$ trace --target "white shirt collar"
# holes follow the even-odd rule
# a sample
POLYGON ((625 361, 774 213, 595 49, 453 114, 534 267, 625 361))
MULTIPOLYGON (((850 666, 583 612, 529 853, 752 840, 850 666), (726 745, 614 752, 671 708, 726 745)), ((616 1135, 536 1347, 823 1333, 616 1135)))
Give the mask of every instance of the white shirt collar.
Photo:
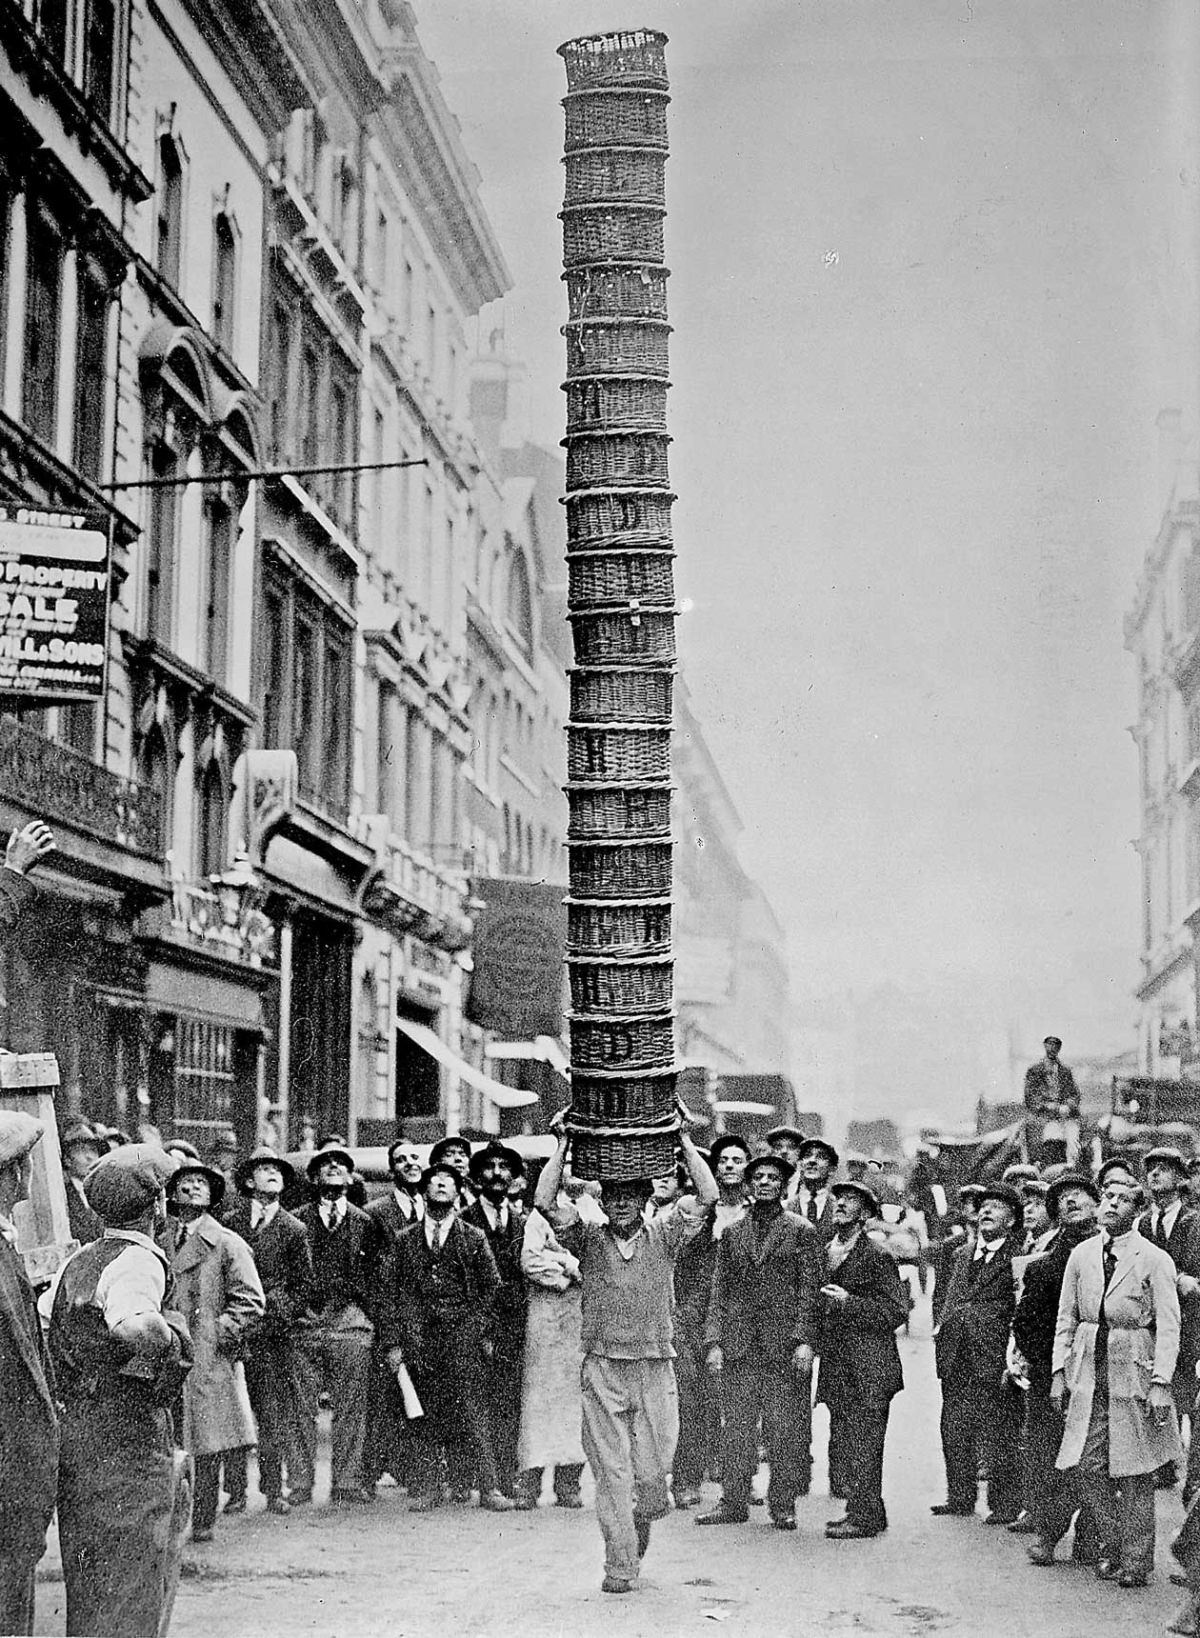
POLYGON ((332 1228, 340 1225, 346 1215, 347 1207, 347 1200, 344 1195, 333 1201, 323 1200, 319 1201, 319 1209, 326 1228, 332 1228))
POLYGON ((479 1202, 493 1231, 503 1231, 507 1229, 509 1220, 508 1215, 509 1209, 507 1201, 503 1201, 498 1209, 485 1196, 480 1195, 479 1202))
POLYGON ((0 1237, 15 1249, 17 1245, 17 1231, 11 1219, 0 1213, 0 1237))
POLYGON ((269 1225, 274 1219, 280 1208, 280 1202, 276 1199, 266 1203, 253 1199, 250 1204, 251 1210, 251 1228, 254 1229, 269 1225))
POLYGON ((436 1246, 443 1247, 456 1219, 456 1214, 452 1211, 439 1221, 426 1212, 423 1221, 427 1245, 432 1249, 436 1246))
POLYGON ((424 1215, 424 1206, 420 1196, 412 1194, 405 1190, 394 1186, 393 1190, 394 1198, 402 1213, 410 1221, 420 1221, 424 1215))

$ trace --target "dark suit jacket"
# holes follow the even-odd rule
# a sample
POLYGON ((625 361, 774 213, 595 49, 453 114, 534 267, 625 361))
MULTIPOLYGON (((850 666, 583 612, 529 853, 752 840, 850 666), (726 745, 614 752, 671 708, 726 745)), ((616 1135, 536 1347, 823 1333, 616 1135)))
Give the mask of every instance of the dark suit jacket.
POLYGON ((824 1266, 820 1237, 812 1226, 790 1212, 781 1210, 773 1217, 761 1241, 755 1236, 753 1212, 726 1229, 718 1246, 705 1338, 707 1347, 720 1346, 728 1363, 738 1362, 753 1354, 763 1356, 776 1366, 785 1365, 798 1344, 815 1345, 815 1309, 824 1266))
POLYGON ((0 866, 0 932, 8 932, 15 926, 36 893, 35 887, 24 875, 5 866, 0 866))
POLYGON ((1012 1258, 1018 1242, 1011 1236, 994 1254, 990 1263, 973 1269, 973 1250, 964 1249, 955 1256, 935 1345, 936 1372, 941 1379, 966 1377, 998 1390, 1005 1369, 1008 1338, 1015 1302, 1015 1293, 1012 1258))
POLYGON ((849 1294, 844 1304, 820 1297, 818 1315, 818 1345, 820 1356, 817 1402, 840 1406, 850 1402, 874 1405, 887 1404, 903 1387, 903 1375, 895 1333, 908 1317, 908 1307, 894 1259, 862 1232, 838 1269, 828 1269, 822 1283, 840 1284, 849 1294))
POLYGON ((294 1214, 307 1234, 312 1260, 313 1278, 310 1311, 312 1317, 331 1316, 348 1305, 354 1305, 371 1319, 375 1308, 375 1284, 380 1272, 381 1250, 381 1231, 365 1211, 348 1203, 344 1222, 334 1235, 326 1229, 314 1200, 294 1214))
POLYGON ((1059 1303, 1067 1262, 1073 1249, 1080 1241, 1059 1233, 1044 1252, 1026 1266, 1021 1299, 1015 1309, 1012 1324, 1014 1342, 1029 1365, 1031 1391, 1048 1397, 1052 1378, 1052 1355, 1059 1303))
MULTIPOLYGON (((714 1237, 716 1207, 712 1206, 704 1213, 701 1226, 691 1238, 685 1241, 676 1259, 674 1281, 677 1333, 681 1330, 697 1345, 703 1342, 720 1239, 714 1237)), ((681 1341, 677 1334, 676 1345, 681 1341)))
POLYGON ((365 1209, 380 1231, 388 1251, 393 1249, 401 1233, 419 1219, 414 1216, 410 1218, 405 1216, 396 1201, 394 1191, 369 1203, 365 1209))
POLYGON ((493 1333, 498 1341, 502 1334, 509 1340, 520 1342, 524 1333, 527 1304, 527 1286, 521 1263, 525 1219, 513 1210, 509 1210, 507 1228, 501 1232, 492 1230, 480 1201, 476 1201, 461 1214, 461 1221, 478 1229, 485 1237, 495 1262, 500 1281, 493 1308, 493 1333))
POLYGON ((81 1245, 92 1243, 102 1237, 104 1229, 103 1221, 88 1204, 74 1177, 64 1176, 70 1234, 81 1245))
POLYGON ((247 1340, 251 1346, 257 1341, 287 1336, 311 1302, 313 1274, 309 1239, 302 1222, 281 1207, 269 1224, 255 1231, 251 1229, 251 1201, 239 1197, 236 1207, 230 1210, 225 1225, 242 1238, 250 1248, 266 1299, 266 1309, 262 1320, 249 1326, 247 1340))
POLYGON ((811 1222, 806 1215, 805 1206, 798 1193, 790 1200, 784 1202, 786 1209, 808 1222, 810 1227, 814 1228, 823 1245, 828 1243, 834 1236, 835 1228, 833 1213, 834 1202, 832 1193, 827 1185, 826 1199, 823 1206, 816 1218, 815 1222, 811 1222))
MULTIPOLYGON (((407 1362, 419 1362, 432 1333, 433 1307, 429 1278, 433 1258, 426 1240, 423 1222, 404 1230, 385 1266, 385 1286, 380 1308, 379 1341, 384 1348, 401 1347, 407 1362)), ((454 1260, 464 1299, 464 1322, 479 1340, 489 1335, 493 1305, 501 1281, 486 1237, 480 1230, 455 1218, 442 1255, 454 1260)))
POLYGON ((1071 1069, 1060 1061, 1058 1065, 1059 1074, 1057 1092, 1052 1094, 1049 1086, 1045 1062, 1040 1060, 1027 1068, 1024 1085, 1024 1104, 1030 1112, 1051 1118, 1058 1118, 1058 1104, 1066 1104, 1070 1115, 1079 1116, 1080 1097, 1071 1069))
POLYGON ((0 1549, 28 1551, 41 1549, 55 1504, 59 1447, 58 1423, 54 1400, 53 1377, 31 1289, 19 1254, 0 1237, 0 1549))
MULTIPOLYGON (((1177 1215, 1165 1247, 1174 1262, 1177 1272, 1200 1279, 1200 1212, 1183 1204, 1177 1215)), ((1189 1398, 1196 1393, 1195 1367, 1200 1355, 1200 1298, 1186 1298, 1180 1297, 1181 1319, 1180 1346, 1174 1381, 1190 1388, 1189 1398)), ((1139 1232, 1154 1244, 1159 1243, 1151 1237, 1152 1212, 1147 1212, 1138 1221, 1139 1232)))

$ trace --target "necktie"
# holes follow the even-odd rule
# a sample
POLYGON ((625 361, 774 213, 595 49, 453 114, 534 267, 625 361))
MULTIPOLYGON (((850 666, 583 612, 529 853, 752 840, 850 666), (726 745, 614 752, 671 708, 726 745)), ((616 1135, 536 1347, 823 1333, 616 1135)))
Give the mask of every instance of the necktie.
POLYGON ((818 1212, 816 1196, 810 1194, 806 1208, 806 1215, 809 1222, 815 1225, 818 1219, 818 1212))
POLYGON ((1106 1242, 1103 1249, 1103 1268, 1105 1293, 1112 1280, 1116 1266, 1116 1258, 1110 1242, 1106 1242))
POLYGON ((258 1202, 253 1202, 251 1210, 251 1227, 252 1231, 256 1231, 263 1225, 265 1209, 262 1204, 258 1202))
POLYGON ((1157 1244, 1165 1250, 1167 1248, 1168 1238, 1165 1221, 1165 1212, 1160 1211, 1156 1214, 1157 1219, 1154 1236, 1157 1244))

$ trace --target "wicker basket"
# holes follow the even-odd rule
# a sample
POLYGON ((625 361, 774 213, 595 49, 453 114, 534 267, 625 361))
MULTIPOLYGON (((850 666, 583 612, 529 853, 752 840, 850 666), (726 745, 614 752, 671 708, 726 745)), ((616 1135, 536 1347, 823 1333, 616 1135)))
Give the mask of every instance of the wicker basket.
POLYGON ((568 777, 573 783, 598 782, 637 783, 670 781, 670 725, 629 724, 580 725, 570 722, 567 727, 568 777))
POLYGON ((671 836, 670 808, 672 787, 665 785, 630 787, 627 783, 593 787, 570 785, 566 787, 569 808, 568 839, 572 841, 618 839, 645 840, 671 836))
POLYGON ((602 317, 667 317, 666 283, 670 271, 663 266, 601 265, 569 270, 562 274, 568 293, 569 320, 602 317))
POLYGON ((563 263, 567 268, 600 261, 663 263, 664 258, 664 206, 644 204, 590 204, 566 206, 559 214, 563 224, 563 263))
POLYGON ((569 89, 574 90, 594 85, 625 84, 665 88, 668 83, 665 59, 666 35, 655 31, 634 29, 582 37, 566 42, 557 49, 564 61, 569 89))
POLYGON ((668 455, 670 440, 666 434, 640 431, 570 433, 562 442, 567 449, 566 482, 568 490, 606 486, 664 484, 669 480, 668 455))
POLYGON ((669 549, 651 550, 634 548, 605 552, 592 552, 568 557, 568 605, 573 608, 608 605, 635 600, 640 602, 673 606, 674 596, 673 562, 674 552, 669 549))
POLYGON ((662 380, 627 376, 598 376, 573 379, 563 384, 567 397, 567 429, 572 434, 613 428, 643 430, 665 434, 668 383, 662 380))
MULTIPOLYGON (((666 1125, 675 1113, 675 1068, 670 1046, 667 1057, 640 1070, 624 1070, 618 1067, 612 1074, 584 1066, 576 1055, 577 1030, 593 1027, 582 1023, 572 1023, 572 1119, 582 1125, 636 1127, 666 1125)), ((663 1037, 670 1043, 674 1020, 665 1018, 653 1021, 656 1038, 663 1037)), ((621 1026, 606 1022, 598 1027, 610 1032, 621 1026)))
MULTIPOLYGON (((610 1099, 608 1108, 589 1108, 585 1090, 598 1089, 607 1083, 594 1081, 587 1087, 579 1085, 577 1077, 584 1070, 605 1070, 629 1072, 672 1067, 675 1058, 674 1019, 668 1015, 642 1019, 572 1020, 570 1026, 570 1050, 574 1102, 577 1110, 598 1116, 621 1113, 622 1098, 610 1099)), ((652 1105, 647 1110, 635 1106, 628 1109, 629 1117, 639 1124, 647 1119, 653 1121, 662 1113, 661 1106, 652 1105)), ((639 1089, 648 1083, 634 1080, 628 1084, 639 1089)), ((616 1085, 623 1089, 624 1081, 616 1085)))
POLYGON ((617 668, 604 670, 570 671, 570 716, 578 721, 609 721, 618 720, 671 722, 672 713, 673 673, 666 671, 648 671, 637 668, 617 668))
POLYGON ((673 664, 676 658, 674 613, 656 610, 603 611, 572 611, 567 617, 572 622, 575 660, 580 666, 601 665, 614 661, 644 659, 649 663, 673 664))
POLYGON ((581 898, 656 898, 670 894, 673 880, 672 847, 670 841, 642 842, 622 841, 602 844, 592 842, 570 844, 570 890, 581 898))
POLYGON ((671 506, 675 496, 667 490, 645 490, 634 492, 597 490, 589 493, 575 493, 565 497, 568 533, 568 549, 570 553, 606 549, 614 545, 671 545, 671 506))
POLYGON ((663 319, 615 316, 610 318, 573 321, 562 327, 566 342, 567 373, 569 377, 611 373, 632 373, 667 379, 669 372, 669 347, 670 325, 663 319))
POLYGON ((644 955, 669 953, 671 938, 671 905, 669 900, 612 902, 588 900, 580 901, 567 897, 568 919, 567 942, 571 951, 578 954, 644 955))
POLYGON ((616 203, 637 203, 663 205, 665 198, 665 150, 653 147, 613 146, 570 151, 563 158, 566 169, 564 203, 567 207, 585 203, 604 205, 616 203))
POLYGON ((571 94, 562 99, 565 112, 565 149, 569 153, 577 149, 627 143, 656 147, 665 153, 668 147, 667 109, 670 101, 668 94, 637 87, 599 87, 571 94))
POLYGON ((573 1175, 583 1180, 618 1181, 637 1181, 663 1176, 673 1171, 675 1166, 675 1137, 673 1133, 656 1134, 630 1133, 615 1137, 590 1135, 578 1130, 572 1133, 571 1162, 573 1175))
POLYGON ((572 1009, 580 1013, 626 1015, 632 1012, 647 1014, 668 1012, 672 1006, 673 966, 669 956, 635 960, 591 960, 568 958, 568 974, 572 1009))

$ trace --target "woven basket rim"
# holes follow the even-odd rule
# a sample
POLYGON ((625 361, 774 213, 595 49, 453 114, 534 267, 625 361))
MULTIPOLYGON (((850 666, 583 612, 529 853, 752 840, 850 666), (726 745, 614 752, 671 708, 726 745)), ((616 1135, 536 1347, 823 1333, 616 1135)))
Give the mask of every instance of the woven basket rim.
POLYGON ((564 107, 572 101, 599 93, 644 96, 648 93, 668 103, 671 99, 669 92, 659 86, 630 84, 626 81, 580 87, 567 92, 560 100, 564 107))
POLYGON ((672 387, 671 381, 665 378, 634 371, 609 371, 582 373, 569 377, 560 383, 560 390, 565 392, 573 386, 624 382, 634 385, 661 388, 664 393, 672 387))
POLYGON ((568 888, 568 893, 562 902, 572 907, 595 909, 634 908, 638 909, 671 907, 673 903, 673 896, 657 896, 650 898, 632 898, 600 899, 571 896, 568 888))
POLYGON ((665 723, 638 721, 605 720, 595 722, 582 722, 569 719, 562 731, 585 730, 591 733, 626 732, 638 732, 668 734, 672 731, 670 724, 665 723))
POLYGON ((625 500, 635 497, 662 497, 672 503, 678 498, 676 493, 668 487, 661 484, 639 486, 635 485, 623 486, 593 485, 588 488, 574 490, 560 498, 560 504, 565 504, 583 499, 608 497, 625 500))
POLYGON ((631 848, 638 846, 674 846, 669 837, 665 842, 660 838, 644 838, 640 837, 630 838, 603 838, 595 841, 575 839, 568 839, 565 845, 569 847, 589 847, 631 848))
POLYGON ((573 1087, 582 1081, 610 1082, 617 1080, 644 1080, 677 1076, 679 1072, 679 1061, 674 1057, 669 1064, 640 1068, 633 1068, 622 1070, 608 1070, 591 1067, 585 1069, 572 1066, 572 1074, 571 1078, 573 1087))
POLYGON ((565 554, 568 561, 577 561, 584 562, 610 558, 645 557, 673 559, 678 555, 672 543, 664 546, 657 545, 648 547, 636 546, 614 547, 582 552, 573 552, 569 551, 565 554))
POLYGON ((644 258, 628 258, 612 257, 585 264, 576 264, 563 269, 560 275, 561 282, 569 282, 574 279, 580 279, 594 271, 604 273, 644 271, 652 277, 659 276, 665 279, 671 276, 671 269, 666 264, 644 258))
POLYGON ((628 600, 617 604, 598 604, 568 611, 568 622, 580 619, 618 615, 629 616, 635 614, 677 617, 680 609, 674 604, 658 604, 636 600, 628 600), (631 602, 635 603, 636 607, 631 607, 631 602))
POLYGON ((560 221, 583 214, 594 217, 609 216, 623 213, 652 214, 663 220, 667 214, 666 206, 657 202, 632 199, 606 199, 596 201, 564 202, 563 208, 558 214, 560 221), (602 211, 597 209, 598 204, 604 206, 602 211))
POLYGON ((568 792, 577 791, 592 793, 611 790, 644 790, 675 792, 675 785, 665 785, 657 780, 613 780, 609 781, 567 781, 561 788, 568 792))
MULTIPOLYGON (((642 665, 622 664, 603 665, 568 666, 565 671, 566 676, 615 675, 640 675, 647 674, 648 668, 642 665)), ((678 669, 676 664, 664 667, 651 669, 648 674, 656 676, 674 676, 678 669)), ((604 554, 596 553, 597 557, 604 554)))
POLYGON ((664 429, 635 426, 606 425, 602 427, 590 428, 573 431, 569 429, 566 436, 560 440, 560 446, 571 449, 574 444, 614 438, 636 438, 642 442, 653 441, 668 445, 674 441, 671 435, 664 429))
POLYGON ((568 965, 631 966, 673 966, 673 956, 656 953, 630 957, 619 957, 600 952, 593 955, 568 957, 568 965))
POLYGON ((560 334, 567 336, 570 332, 589 328, 606 328, 620 326, 634 326, 649 330, 673 331, 669 319, 655 315, 643 314, 609 314, 608 313, 573 319, 568 318, 560 328, 560 334))
POLYGON ((569 1021, 604 1024, 618 1024, 643 1022, 660 1022, 665 1019, 675 1018, 678 1014, 677 1006, 673 1002, 668 1008, 645 1011, 599 1014, 568 1010, 567 1017, 569 1021))

